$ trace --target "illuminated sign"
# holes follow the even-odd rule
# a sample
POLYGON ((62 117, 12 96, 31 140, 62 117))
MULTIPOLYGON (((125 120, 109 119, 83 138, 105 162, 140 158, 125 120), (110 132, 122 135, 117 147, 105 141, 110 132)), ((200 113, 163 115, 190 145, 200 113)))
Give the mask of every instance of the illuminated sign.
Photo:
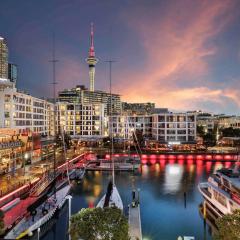
POLYGON ((171 141, 167 143, 170 145, 180 145, 182 143, 178 141, 171 141))
POLYGON ((21 147, 22 146, 22 142, 20 141, 15 141, 11 142, 8 142, 0 143, 0 150, 4 149, 13 148, 21 147))

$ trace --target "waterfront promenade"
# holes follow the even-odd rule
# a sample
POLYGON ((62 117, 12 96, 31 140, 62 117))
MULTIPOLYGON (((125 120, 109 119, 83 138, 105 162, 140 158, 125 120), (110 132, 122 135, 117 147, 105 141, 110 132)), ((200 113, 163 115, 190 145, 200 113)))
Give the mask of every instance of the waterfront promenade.
POLYGON ((131 204, 129 207, 129 231, 130 239, 133 240, 142 240, 141 220, 140 208, 140 204, 137 204, 134 208, 131 204))
MULTIPOLYGON (((44 173, 53 167, 53 159, 51 158, 49 159, 36 162, 30 165, 25 167, 25 173, 23 168, 19 169, 17 169, 14 176, 10 173, 5 174, 1 176, 0 177, 0 198, 6 195, 23 186, 32 182, 37 178, 41 177, 44 173)), ((60 165, 64 163, 65 161, 62 155, 57 155, 56 158, 57 164, 60 165)), ((72 151, 68 151, 67 156, 68 160, 69 159, 73 158, 76 154, 72 151)))

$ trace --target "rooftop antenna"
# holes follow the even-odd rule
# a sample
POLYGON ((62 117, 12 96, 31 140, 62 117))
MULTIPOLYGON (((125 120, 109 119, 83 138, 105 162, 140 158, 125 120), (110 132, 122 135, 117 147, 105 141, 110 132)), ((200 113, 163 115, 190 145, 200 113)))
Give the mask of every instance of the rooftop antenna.
MULTIPOLYGON (((56 181, 56 145, 56 109, 56 83, 57 85, 56 78, 56 64, 58 61, 55 56, 55 34, 53 31, 52 40, 52 58, 49 62, 53 63, 52 64, 52 71, 53 69, 52 76, 52 80, 53 80, 51 84, 53 85, 53 102, 54 106, 53 113, 53 118, 54 122, 53 127, 54 145, 54 156, 53 154, 54 162, 54 181, 56 181)), ((56 197, 56 182, 54 185, 54 189, 55 199, 56 197)))

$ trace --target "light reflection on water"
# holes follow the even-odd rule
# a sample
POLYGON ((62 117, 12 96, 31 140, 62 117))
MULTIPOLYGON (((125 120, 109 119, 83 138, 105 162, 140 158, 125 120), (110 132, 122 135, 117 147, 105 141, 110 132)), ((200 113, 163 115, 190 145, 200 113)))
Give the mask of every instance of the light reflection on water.
MULTIPOLYGON (((131 200, 131 191, 132 185, 140 189, 141 214, 142 220, 142 230, 144 239, 165 240, 175 240, 180 235, 191 236, 195 236, 195 239, 201 239, 208 240, 212 239, 211 232, 209 227, 204 228, 204 223, 199 213, 199 205, 202 201, 202 197, 198 191, 197 186, 198 182, 206 181, 210 173, 222 167, 227 167, 232 166, 230 162, 224 163, 216 162, 218 163, 199 161, 196 163, 190 159, 186 161, 181 160, 175 161, 171 161, 161 160, 157 163, 150 165, 142 165, 141 169, 135 174, 123 172, 116 174, 116 184, 118 188, 124 204, 127 207, 131 200), (186 194, 186 202, 184 198, 184 191, 186 194)), ((82 184, 73 186, 72 191, 73 198, 72 201, 72 212, 76 213, 83 207, 94 207, 106 190, 108 181, 111 177, 110 173, 94 172, 87 172, 84 180, 82 184)), ((55 227, 55 231, 51 231, 42 239, 46 240, 55 239, 67 239, 67 214, 63 214, 58 221, 55 227)))

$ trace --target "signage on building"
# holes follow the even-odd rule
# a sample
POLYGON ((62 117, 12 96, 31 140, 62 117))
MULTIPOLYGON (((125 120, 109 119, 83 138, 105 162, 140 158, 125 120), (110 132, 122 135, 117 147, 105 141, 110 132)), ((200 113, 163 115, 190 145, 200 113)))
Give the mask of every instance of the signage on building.
POLYGON ((0 143, 0 150, 4 149, 13 148, 21 147, 22 146, 22 142, 20 141, 14 141, 10 142, 6 142, 0 143))

